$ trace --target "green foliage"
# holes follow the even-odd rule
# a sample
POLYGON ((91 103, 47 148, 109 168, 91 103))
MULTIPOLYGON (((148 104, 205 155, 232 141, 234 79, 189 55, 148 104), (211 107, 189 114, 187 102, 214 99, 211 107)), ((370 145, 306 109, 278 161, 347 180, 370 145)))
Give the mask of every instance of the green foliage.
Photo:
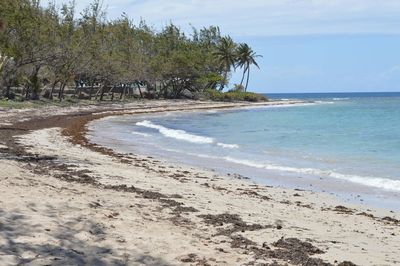
POLYGON ((245 44, 240 44, 237 48, 236 52, 237 58, 237 65, 242 68, 243 68, 243 74, 240 85, 242 86, 245 76, 246 72, 247 74, 246 84, 244 87, 244 91, 248 91, 247 90, 250 74, 250 65, 254 65, 258 68, 260 67, 256 61, 256 58, 261 56, 256 54, 248 45, 244 43, 245 44))
POLYGON ((215 101, 226 101, 230 102, 237 101, 260 102, 269 100, 263 95, 255 93, 250 92, 236 91, 223 92, 215 90, 210 90, 210 89, 205 91, 205 96, 209 99, 215 101))
POLYGON ((10 91, 14 87, 19 86, 18 90, 27 99, 38 99, 43 87, 46 86, 46 96, 51 100, 56 90, 61 101, 64 97, 65 91, 74 91, 79 94, 78 84, 83 83, 90 87, 89 99, 95 96, 102 100, 106 93, 114 100, 113 89, 117 87, 122 99, 127 91, 139 90, 141 96, 148 95, 152 97, 178 98, 189 92, 194 95, 205 90, 223 89, 228 83, 230 74, 237 66, 244 67, 247 74, 249 64, 257 64, 249 59, 255 54, 250 50, 250 57, 243 57, 240 52, 244 45, 238 45, 229 36, 221 37, 220 28, 213 26, 199 30, 194 28, 191 36, 187 36, 180 28, 172 23, 157 31, 142 21, 136 24, 124 14, 119 18, 109 21, 101 7, 101 0, 96 0, 85 9, 79 19, 75 15, 75 1, 65 4, 58 10, 52 3, 45 8, 40 6, 38 0, 3 0, 0 10, 0 20, 4 29, 0 32, 0 91, 8 98, 15 93, 10 91), (140 88, 144 88, 148 91, 143 94, 140 88))
POLYGON ((231 38, 232 37, 228 36, 226 37, 222 37, 216 48, 216 52, 215 50, 214 54, 216 57, 217 64, 219 67, 220 74, 221 72, 223 76, 223 82, 221 83, 220 90, 222 91, 227 84, 228 82, 228 76, 230 72, 232 67, 236 68, 237 61, 237 57, 236 48, 237 46, 231 38))

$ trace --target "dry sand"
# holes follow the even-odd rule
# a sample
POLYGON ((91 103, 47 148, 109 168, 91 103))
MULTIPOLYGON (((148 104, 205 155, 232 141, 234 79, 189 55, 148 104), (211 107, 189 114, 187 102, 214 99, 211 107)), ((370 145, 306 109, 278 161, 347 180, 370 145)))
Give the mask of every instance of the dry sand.
POLYGON ((255 184, 238 176, 219 176, 213 172, 180 165, 173 165, 161 159, 129 154, 120 154, 88 143, 84 137, 85 123, 93 119, 115 114, 221 108, 243 107, 243 104, 226 104, 203 102, 157 101, 123 106, 113 105, 79 108, 48 109, 0 113, 0 265, 220 265, 339 265, 354 265, 349 262, 359 265, 394 265, 400 263, 400 215, 386 210, 368 209, 364 206, 344 204, 332 196, 313 192, 274 188, 255 184))

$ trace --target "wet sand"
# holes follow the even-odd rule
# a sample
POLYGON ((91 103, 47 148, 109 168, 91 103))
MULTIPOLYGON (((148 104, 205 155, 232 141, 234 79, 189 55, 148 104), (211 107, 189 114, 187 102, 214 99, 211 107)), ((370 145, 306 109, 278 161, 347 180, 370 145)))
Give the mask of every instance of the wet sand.
POLYGON ((37 265, 86 265, 331 265, 392 265, 400 263, 400 215, 387 210, 369 209, 364 206, 345 204, 331 196, 314 192, 275 188, 255 184, 238 175, 220 176, 215 173, 182 165, 172 165, 165 160, 133 154, 120 154, 89 142, 85 135, 87 122, 111 115, 244 107, 244 104, 179 101, 150 101, 126 105, 107 105, 87 107, 61 108, 0 112, 0 265, 13 265, 21 263, 37 265))

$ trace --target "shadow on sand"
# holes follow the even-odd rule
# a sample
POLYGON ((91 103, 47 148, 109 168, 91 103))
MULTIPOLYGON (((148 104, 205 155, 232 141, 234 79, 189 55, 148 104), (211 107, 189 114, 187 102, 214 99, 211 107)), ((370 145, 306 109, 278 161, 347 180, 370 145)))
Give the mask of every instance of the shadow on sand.
MULTIPOLYGON (((86 218, 76 217, 67 221, 61 221, 57 216, 57 211, 48 205, 48 211, 44 220, 51 219, 52 223, 51 229, 47 228, 45 224, 35 223, 27 216, 18 213, 18 211, 8 212, 0 208, 0 265, 94 265, 98 266, 107 265, 170 265, 162 259, 153 257, 146 254, 140 254, 133 252, 127 253, 125 249, 116 250, 102 243, 108 237, 104 226, 86 218)), ((34 211, 36 206, 30 205, 29 208, 34 211)))

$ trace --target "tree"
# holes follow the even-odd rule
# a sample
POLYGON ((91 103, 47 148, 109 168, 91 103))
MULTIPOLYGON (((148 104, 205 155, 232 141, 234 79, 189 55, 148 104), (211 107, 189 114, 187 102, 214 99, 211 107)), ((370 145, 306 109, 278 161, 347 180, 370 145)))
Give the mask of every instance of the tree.
POLYGON ((231 37, 227 36, 226 37, 222 37, 217 47, 217 49, 214 53, 215 56, 221 72, 223 76, 223 80, 220 87, 220 91, 222 91, 227 83, 228 83, 228 76, 230 72, 232 67, 236 69, 236 45, 233 41, 231 37))
POLYGON ((256 61, 256 58, 261 57, 263 57, 261 55, 257 55, 251 48, 248 44, 243 43, 238 46, 237 51, 237 65, 242 68, 243 68, 243 73, 242 78, 240 84, 242 87, 246 72, 247 74, 246 84, 243 90, 247 91, 249 81, 250 73, 250 65, 254 65, 258 68, 260 67, 256 61))
POLYGON ((6 20, 7 26, 5 30, 0 36, 0 48, 8 56, 13 58, 14 60, 17 73, 16 77, 19 78, 19 82, 24 84, 25 98, 38 99, 40 87, 40 80, 38 76, 39 72, 43 66, 50 63, 55 56, 53 46, 53 36, 56 32, 54 27, 57 22, 56 14, 50 9, 42 9, 37 1, 19 0, 11 1, 7 0, 5 6, 0 15, 6 20))
POLYGON ((171 23, 158 31, 150 27, 142 20, 136 25, 124 14, 116 20, 108 20, 101 4, 101 0, 95 0, 84 10, 79 18, 75 18, 75 1, 65 4, 58 10, 53 3, 44 7, 39 4, 39 0, 3 0, 0 10, 0 28, 3 24, 3 31, 0 30, 0 78, 0 90, 5 87, 8 96, 11 87, 23 87, 22 93, 25 98, 37 99, 42 95, 51 99, 58 87, 58 97, 61 101, 64 97, 64 90, 79 96, 85 96, 85 90, 90 88, 89 99, 97 90, 96 97, 103 101, 109 94, 113 100, 116 91, 122 99, 137 87, 141 96, 172 98, 186 97, 210 89, 218 89, 223 90, 227 83, 231 70, 236 68, 236 44, 229 36, 221 37, 220 28, 212 26, 198 30, 194 28, 192 35, 187 35, 177 26, 171 23), (147 93, 142 92, 143 86, 147 87, 147 93))

